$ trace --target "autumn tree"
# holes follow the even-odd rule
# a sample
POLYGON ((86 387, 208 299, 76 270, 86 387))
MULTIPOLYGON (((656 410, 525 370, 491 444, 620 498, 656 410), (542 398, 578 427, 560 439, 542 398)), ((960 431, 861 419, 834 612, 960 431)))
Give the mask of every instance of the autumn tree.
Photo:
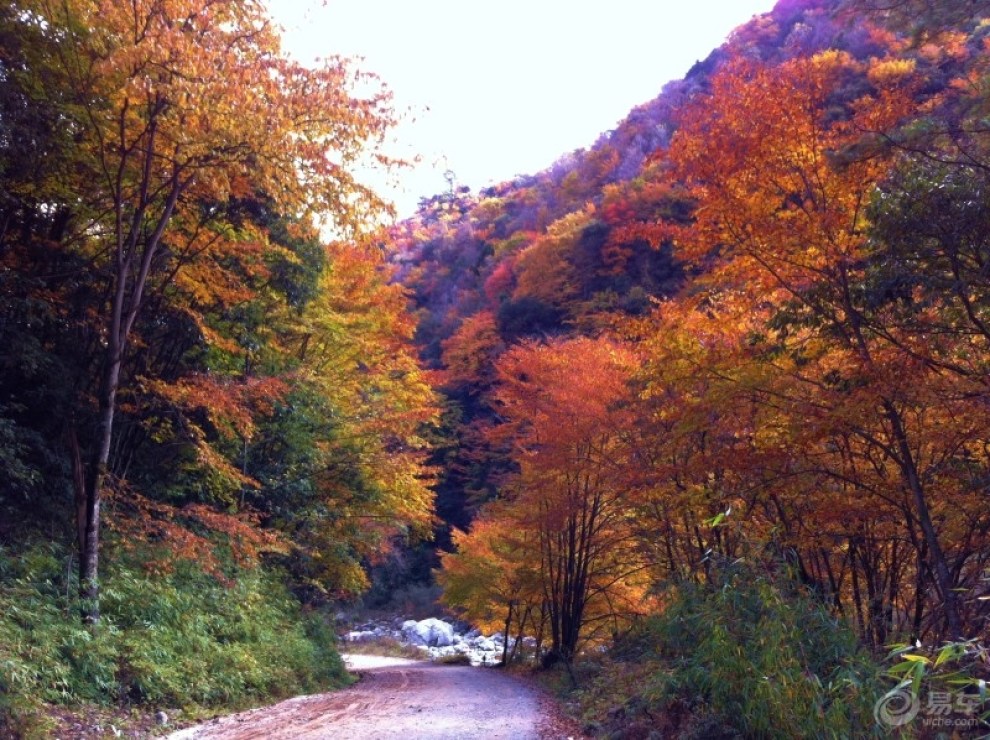
POLYGON ((486 388, 493 375, 493 364, 499 354, 505 350, 504 343, 499 335, 496 320, 490 311, 482 311, 465 319, 455 333, 442 343, 443 351, 442 360, 446 371, 448 383, 468 388, 473 392, 486 388))
POLYGON ((635 362, 629 350, 612 341, 581 338, 547 344, 524 343, 508 351, 499 362, 496 398, 505 423, 496 433, 510 438, 513 459, 520 470, 504 492, 509 504, 500 511, 518 528, 534 533, 529 556, 538 565, 552 641, 551 655, 570 664, 582 640, 592 634, 611 633, 639 608, 643 590, 643 559, 630 530, 629 515, 634 494, 625 472, 633 456, 629 425, 629 373, 635 362))
POLYGON ((711 95, 687 109, 670 151, 670 173, 688 184, 697 204, 694 224, 666 232, 677 237, 681 257, 707 268, 703 283, 715 308, 726 299, 768 314, 764 330, 751 333, 749 345, 763 348, 787 386, 762 388, 763 402, 812 427, 785 426, 805 440, 792 449, 816 452, 817 470, 838 491, 848 486, 895 503, 918 558, 917 591, 922 601, 927 577, 938 592, 945 633, 958 638, 963 627, 958 585, 972 578, 972 553, 954 550, 961 542, 950 510, 974 512, 976 490, 949 482, 942 464, 985 435, 964 402, 964 387, 941 376, 932 363, 941 341, 927 348, 901 334, 895 317, 865 300, 866 208, 875 184, 890 171, 890 161, 867 132, 889 131, 912 111, 911 82, 915 64, 906 60, 882 59, 863 65, 836 51, 768 67, 736 59, 713 77, 711 95), (873 85, 870 94, 858 95, 850 81, 863 76, 873 85), (759 116, 740 117, 748 110, 761 110, 759 116))
POLYGON ((232 244, 245 240, 214 205, 260 192, 286 213, 327 213, 340 230, 353 230, 382 203, 354 180, 348 169, 368 146, 375 146, 389 120, 384 94, 360 97, 348 64, 335 58, 318 70, 307 70, 281 56, 277 34, 261 3, 152 0, 127 4, 82 0, 65 3, 29 0, 17 3, 17 22, 51 46, 53 53, 23 73, 63 82, 63 87, 41 89, 40 99, 57 102, 74 134, 77 152, 75 165, 57 203, 43 206, 66 211, 64 245, 84 256, 107 303, 95 323, 94 365, 97 379, 92 389, 98 412, 79 483, 82 591, 90 603, 87 619, 97 621, 100 508, 109 465, 122 372, 131 351, 133 332, 150 299, 179 275, 196 270, 201 255, 219 243, 232 244))
POLYGON ((774 437, 769 414, 761 414, 757 391, 766 389, 771 368, 761 366, 747 341, 767 316, 723 297, 716 308, 701 296, 681 296, 660 306, 651 316, 626 326, 633 335, 643 363, 633 373, 637 396, 635 427, 639 436, 634 474, 640 492, 635 501, 634 526, 648 553, 653 582, 675 586, 689 581, 718 585, 722 564, 753 554, 749 543, 763 537, 769 528, 761 510, 766 490, 756 471, 762 469, 769 475, 774 466, 765 441, 774 437))
POLYGON ((474 624, 485 630, 498 630, 504 633, 505 658, 512 633, 521 638, 525 633, 534 636, 538 644, 542 641, 545 619, 546 604, 538 560, 533 557, 538 533, 518 526, 507 502, 493 502, 472 522, 469 533, 457 529, 453 535, 454 551, 441 553, 441 567, 437 574, 438 583, 443 589, 443 603, 458 610, 474 624))
POLYGON ((323 420, 315 436, 315 456, 309 473, 315 493, 309 500, 285 501, 277 517, 283 527, 293 532, 308 566, 301 569, 313 585, 340 595, 354 596, 368 587, 363 565, 381 560, 398 541, 409 542, 427 537, 433 528, 434 472, 426 461, 430 449, 423 430, 437 421, 438 411, 430 380, 411 347, 414 322, 404 288, 392 282, 382 254, 372 242, 336 243, 328 247, 328 266, 321 276, 318 293, 285 338, 295 346, 299 363, 294 379, 298 411, 323 420))

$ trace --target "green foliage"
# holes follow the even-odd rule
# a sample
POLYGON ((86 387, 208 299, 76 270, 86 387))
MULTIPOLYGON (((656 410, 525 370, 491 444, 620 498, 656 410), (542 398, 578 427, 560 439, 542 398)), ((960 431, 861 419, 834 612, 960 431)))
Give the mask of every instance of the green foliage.
POLYGON ((401 642, 391 637, 382 636, 371 640, 366 640, 347 644, 345 652, 357 655, 363 655, 384 656, 422 660, 426 657, 426 651, 410 644, 401 642))
POLYGON ((659 642, 672 652, 676 667, 674 673, 660 676, 647 692, 657 697, 674 694, 700 695, 719 716, 748 735, 785 737, 844 736, 862 732, 871 725, 872 707, 879 693, 874 688, 874 668, 858 648, 854 634, 824 609, 806 599, 786 593, 766 579, 749 580, 748 574, 740 574, 712 593, 686 593, 653 624, 659 642))
POLYGON ((465 653, 454 653, 445 655, 439 657, 436 662, 442 665, 471 665, 471 660, 469 655, 465 653))
POLYGON ((64 553, 52 546, 35 546, 15 556, 0 550, 0 731, 13 728, 41 704, 111 703, 120 702, 171 707, 237 705, 344 684, 348 681, 329 623, 317 612, 305 616, 274 575, 261 569, 239 572, 235 581, 224 584, 184 563, 169 575, 149 577, 133 562, 119 564, 106 578, 103 592, 104 620, 95 632, 80 623, 74 583, 65 579, 71 568, 64 553))
POLYGON ((887 660, 891 662, 884 675, 897 683, 884 698, 908 693, 919 706, 939 708, 930 711, 943 719, 951 717, 966 725, 979 720, 985 730, 990 716, 990 700, 987 683, 990 649, 976 640, 949 641, 936 648, 924 649, 920 643, 892 645, 887 660))
POLYGON ((578 676, 586 717, 608 724, 609 719, 626 726, 646 716, 652 725, 663 715, 682 737, 701 732, 703 736, 782 738, 870 737, 883 735, 873 718, 873 706, 888 688, 880 681, 880 669, 859 646, 852 630, 829 614, 822 606, 789 585, 743 570, 730 575, 718 587, 681 586, 661 614, 646 620, 620 639, 609 657, 614 661, 593 667, 591 678, 578 676))

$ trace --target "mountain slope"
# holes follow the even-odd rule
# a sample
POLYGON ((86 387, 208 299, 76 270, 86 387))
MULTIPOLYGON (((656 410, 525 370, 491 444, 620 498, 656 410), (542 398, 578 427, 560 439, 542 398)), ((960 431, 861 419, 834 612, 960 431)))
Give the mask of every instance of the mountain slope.
MULTIPOLYGON (((446 373, 445 391, 451 401, 450 436, 436 459, 447 467, 439 501, 441 519, 465 527, 476 503, 493 497, 505 468, 500 454, 484 441, 483 431, 493 417, 487 394, 493 381, 493 362, 512 344, 526 338, 600 332, 625 317, 648 314, 653 300, 671 297, 685 286, 685 276, 667 240, 653 238, 648 226, 660 220, 688 223, 693 205, 678 184, 667 179, 658 160, 679 126, 679 116, 692 99, 709 92, 711 76, 731 59, 747 58, 767 67, 835 48, 862 62, 894 55, 909 60, 919 68, 918 101, 930 100, 978 58, 983 34, 976 5, 964 15, 949 12, 936 3, 875 3, 868 0, 781 0, 772 11, 738 28, 723 45, 689 71, 683 80, 669 82, 655 99, 635 108, 614 130, 604 133, 590 148, 565 155, 546 170, 473 193, 462 187, 423 201, 416 216, 398 225, 389 236, 398 278, 411 292, 418 314, 417 340, 425 361, 446 373), (957 48, 943 45, 943 26, 958 24, 957 48)), ((835 94, 848 100, 870 89, 870 81, 861 73, 835 94)))

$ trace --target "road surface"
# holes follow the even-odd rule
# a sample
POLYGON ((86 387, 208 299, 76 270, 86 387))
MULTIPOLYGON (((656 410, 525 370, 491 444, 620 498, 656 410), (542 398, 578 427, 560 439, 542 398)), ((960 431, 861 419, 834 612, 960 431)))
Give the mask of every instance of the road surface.
POLYGON ((405 740, 466 740, 472 738, 519 740, 578 737, 571 726, 558 716, 551 702, 538 690, 519 679, 500 670, 368 656, 350 656, 348 666, 362 677, 355 685, 338 692, 293 698, 275 705, 226 717, 170 734, 169 740, 315 740, 319 739, 364 740, 398 738, 405 740))

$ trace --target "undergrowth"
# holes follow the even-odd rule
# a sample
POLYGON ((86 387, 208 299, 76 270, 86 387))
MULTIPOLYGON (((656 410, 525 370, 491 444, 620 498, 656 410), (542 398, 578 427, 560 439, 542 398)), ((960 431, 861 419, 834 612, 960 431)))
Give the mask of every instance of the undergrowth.
POLYGON ((428 653, 414 645, 402 642, 395 638, 387 636, 382 636, 371 639, 345 643, 341 648, 344 653, 406 658, 423 660, 428 653))
POLYGON ((438 657, 435 662, 442 665, 450 665, 471 666, 471 660, 469 655, 465 653, 452 653, 438 657))
POLYGON ((799 590, 752 573, 741 572, 727 576, 717 588, 686 586, 673 592, 664 613, 643 620, 605 656, 586 657, 575 665, 576 689, 562 679, 557 684, 592 735, 611 737, 732 738, 736 737, 789 738, 882 737, 887 729, 878 725, 873 715, 875 703, 890 687, 877 660, 860 647, 852 630, 799 590))
POLYGON ((16 555, 0 550, 0 736, 45 736, 44 705, 117 704, 163 708, 226 706, 245 706, 265 699, 347 684, 349 679, 337 652, 332 628, 320 614, 305 615, 275 575, 261 568, 234 571, 224 583, 199 571, 194 563, 178 562, 171 573, 150 576, 134 557, 111 564, 102 582, 102 620, 96 629, 82 625, 71 565, 65 553, 54 545, 36 545, 16 555))

